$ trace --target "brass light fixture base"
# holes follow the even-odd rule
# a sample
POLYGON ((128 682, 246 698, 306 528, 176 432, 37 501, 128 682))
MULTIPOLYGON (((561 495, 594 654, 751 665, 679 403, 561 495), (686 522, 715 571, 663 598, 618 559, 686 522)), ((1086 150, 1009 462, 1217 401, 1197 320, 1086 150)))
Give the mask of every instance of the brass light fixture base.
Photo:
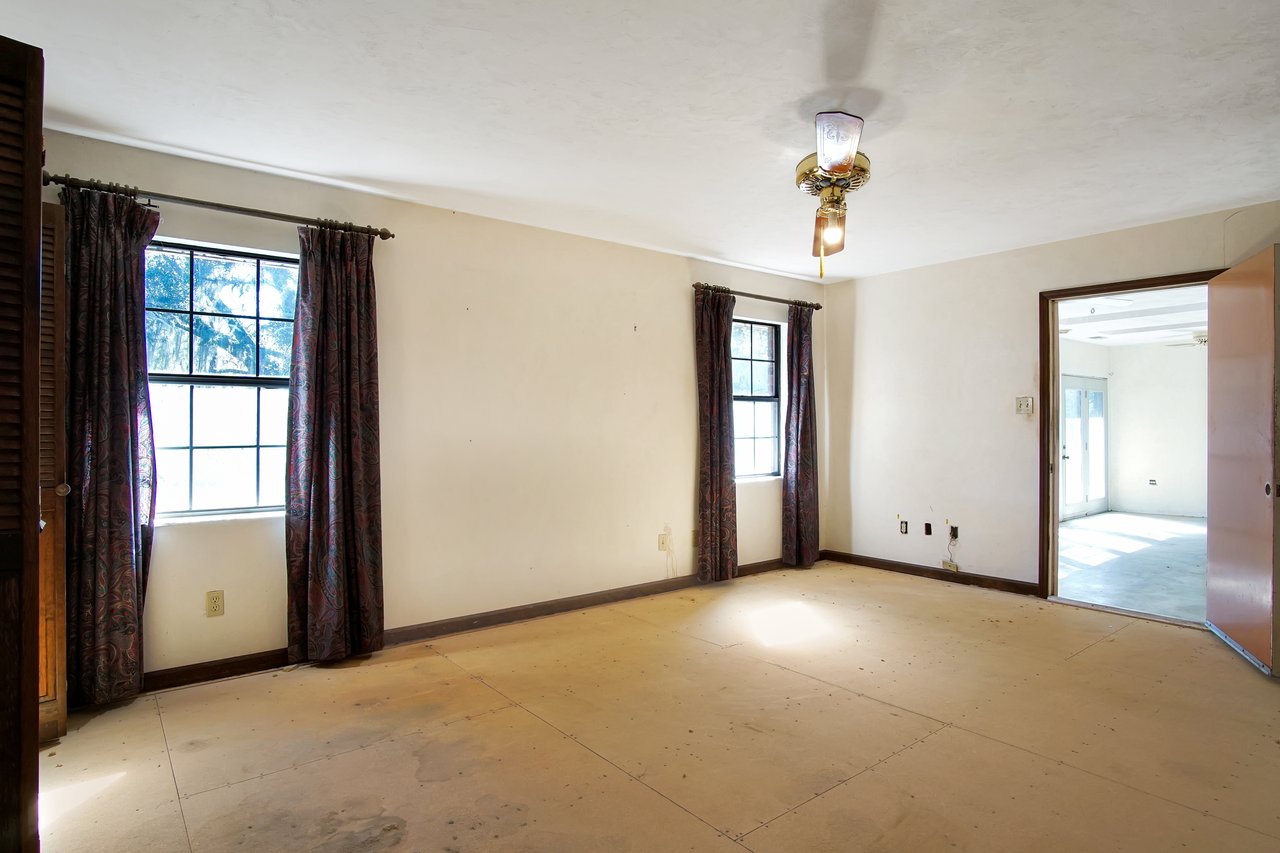
POLYGON ((810 154, 799 162, 796 168, 796 183, 797 187, 814 196, 823 196, 826 191, 837 190, 841 194, 858 190, 869 181, 871 164, 869 158, 859 150, 856 155, 851 172, 846 175, 835 175, 819 168, 817 154, 810 154))

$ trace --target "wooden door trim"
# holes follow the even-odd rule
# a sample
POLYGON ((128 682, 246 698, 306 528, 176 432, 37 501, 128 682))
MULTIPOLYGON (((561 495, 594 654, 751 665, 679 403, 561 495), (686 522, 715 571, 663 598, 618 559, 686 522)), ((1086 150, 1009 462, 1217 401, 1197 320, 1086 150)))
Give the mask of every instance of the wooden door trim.
POLYGON ((1093 284, 1039 292, 1040 413, 1039 446, 1039 527, 1038 544, 1039 576, 1037 594, 1044 599, 1056 593, 1052 568, 1056 556, 1057 510, 1055 454, 1057 443, 1058 391, 1058 357, 1057 302, 1069 299, 1129 292, 1164 289, 1206 282, 1227 270, 1215 269, 1114 282, 1093 284))

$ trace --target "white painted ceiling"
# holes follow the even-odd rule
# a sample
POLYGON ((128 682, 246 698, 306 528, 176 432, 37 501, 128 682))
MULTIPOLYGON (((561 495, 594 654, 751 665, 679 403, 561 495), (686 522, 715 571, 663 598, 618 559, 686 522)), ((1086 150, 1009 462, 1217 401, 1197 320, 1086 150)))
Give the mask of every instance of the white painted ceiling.
POLYGON ((1280 3, 1275 0, 709 0, 362 2, 355 0, 0 0, 0 33, 44 47, 47 65, 47 125, 54 129, 351 186, 438 206, 703 258, 811 277, 812 199, 793 187, 793 165, 814 148, 812 115, 822 109, 844 108, 867 117, 862 149, 872 158, 872 182, 850 200, 848 249, 829 263, 829 280, 916 266, 1280 198, 1280 3))
POLYGON ((1060 338, 1106 346, 1122 346, 1157 343, 1172 345, 1196 345, 1198 336, 1207 334, 1208 310, 1206 285, 1192 285, 1183 287, 1135 292, 1062 301, 1058 304, 1060 338))

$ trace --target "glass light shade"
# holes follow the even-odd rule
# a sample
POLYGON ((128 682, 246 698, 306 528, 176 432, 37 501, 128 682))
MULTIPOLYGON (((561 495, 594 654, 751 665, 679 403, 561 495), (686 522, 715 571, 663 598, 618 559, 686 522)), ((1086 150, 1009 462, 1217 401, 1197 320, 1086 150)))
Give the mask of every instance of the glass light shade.
POLYGON ((842 213, 829 217, 821 212, 816 215, 815 224, 812 256, 817 257, 821 255, 828 256, 841 252, 845 246, 845 225, 846 215, 842 213))
POLYGON ((864 123, 861 117, 838 111, 818 113, 815 120, 816 129, 818 166, 826 172, 837 175, 849 174, 852 170, 864 123))

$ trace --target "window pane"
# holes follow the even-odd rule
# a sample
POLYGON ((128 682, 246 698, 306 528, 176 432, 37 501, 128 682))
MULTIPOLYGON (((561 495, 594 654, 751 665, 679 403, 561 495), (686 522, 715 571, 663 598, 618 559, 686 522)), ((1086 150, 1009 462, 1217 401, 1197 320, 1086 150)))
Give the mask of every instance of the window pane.
POLYGON ((731 358, 750 358, 750 324, 734 322, 731 331, 731 358))
POLYGON ((753 436, 754 420, 752 409, 752 403, 748 402, 735 401, 733 405, 734 429, 734 436, 740 438, 753 436))
POLYGON ((260 345, 259 349, 260 375, 264 376, 289 377, 293 329, 293 323, 289 321, 261 320, 260 325, 260 345))
POLYGON ((755 439, 755 463, 757 472, 763 474, 776 473, 778 469, 777 464, 777 439, 755 439))
POLYGON ((750 393, 755 396, 775 396, 775 365, 771 362, 752 362, 752 388, 750 393))
POLYGON ((754 402, 755 437, 776 437, 778 433, 778 404, 770 402, 754 402))
POLYGON ((156 512, 179 512, 189 510, 189 450, 162 450, 156 450, 156 472, 157 476, 156 505, 156 512))
POLYGON ((253 445, 257 443, 257 388, 237 386, 197 386, 193 390, 193 437, 195 446, 216 446, 253 445))
POLYGON ((190 384, 149 383, 149 389, 153 427, 153 437, 156 448, 171 447, 190 447, 190 384))
POLYGON ((193 450, 193 491, 192 510, 243 508, 256 506, 257 476, 257 450, 253 448, 243 449, 229 449, 193 450))
POLYGON ((150 308, 168 308, 185 310, 189 308, 190 288, 190 256, 187 252, 158 249, 146 250, 145 279, 146 306, 150 308))
POLYGON ((735 474, 739 477, 748 476, 755 473, 754 460, 754 439, 735 439, 735 474))
POLYGON ((751 396, 751 362, 743 360, 733 359, 732 364, 732 390, 734 396, 751 396))
POLYGON ((194 335, 195 373, 230 375, 256 375, 256 320, 195 316, 194 321, 194 335))
POLYGON ((763 325, 753 325, 752 330, 752 359, 774 360, 774 327, 763 325))
POLYGON ((188 373, 190 329, 188 315, 184 315, 146 311, 146 339, 149 372, 166 373, 188 373))
POLYGON ((257 305, 257 265, 255 260, 196 254, 194 272, 194 310, 255 316, 257 305))
POLYGON ((287 421, 289 388, 262 388, 260 392, 261 419, 260 432, 260 443, 264 445, 285 445, 287 441, 287 421))
POLYGON ((285 448, 264 448, 259 451, 261 463, 260 472, 260 489, 259 506, 283 506, 285 502, 286 483, 285 448))
POLYGON ((294 318, 296 304, 298 268, 296 264, 284 264, 261 261, 261 285, 259 295, 259 312, 262 317, 294 318))

